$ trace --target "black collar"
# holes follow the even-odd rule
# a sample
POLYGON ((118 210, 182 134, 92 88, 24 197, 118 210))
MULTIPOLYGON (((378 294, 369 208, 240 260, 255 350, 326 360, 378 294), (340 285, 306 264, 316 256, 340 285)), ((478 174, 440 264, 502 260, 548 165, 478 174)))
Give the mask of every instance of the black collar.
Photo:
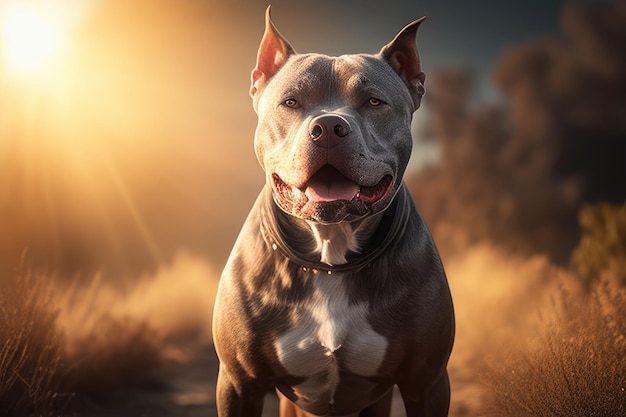
POLYGON ((278 214, 271 211, 279 210, 271 200, 270 208, 265 205, 261 218, 260 231, 267 245, 275 251, 279 250, 287 258, 291 261, 302 266, 304 270, 323 271, 329 274, 337 272, 357 271, 367 266, 385 251, 396 238, 404 233, 410 217, 411 209, 411 201, 404 183, 393 201, 385 211, 382 219, 374 234, 369 240, 370 244, 365 246, 363 254, 357 254, 345 263, 338 265, 329 265, 325 263, 308 259, 306 254, 290 246, 284 238, 284 233, 279 223, 274 216, 278 214))

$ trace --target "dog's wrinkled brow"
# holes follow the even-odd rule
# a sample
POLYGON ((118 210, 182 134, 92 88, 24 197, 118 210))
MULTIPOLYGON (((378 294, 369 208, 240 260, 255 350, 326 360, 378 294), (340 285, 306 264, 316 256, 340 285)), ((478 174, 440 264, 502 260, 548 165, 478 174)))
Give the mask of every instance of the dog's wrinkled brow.
POLYGON ((321 77, 316 74, 306 73, 297 78, 297 80, 290 86, 290 90, 294 93, 300 93, 308 91, 315 88, 318 88, 322 81, 321 77))
POLYGON ((350 88, 358 89, 363 88, 370 82, 369 78, 363 74, 358 73, 356 74, 350 78, 348 86, 350 88))
POLYGON ((312 59, 316 56, 302 55, 292 57, 281 73, 278 74, 276 81, 278 87, 293 94, 310 91, 319 87, 330 79, 332 71, 332 66, 331 59, 312 59))

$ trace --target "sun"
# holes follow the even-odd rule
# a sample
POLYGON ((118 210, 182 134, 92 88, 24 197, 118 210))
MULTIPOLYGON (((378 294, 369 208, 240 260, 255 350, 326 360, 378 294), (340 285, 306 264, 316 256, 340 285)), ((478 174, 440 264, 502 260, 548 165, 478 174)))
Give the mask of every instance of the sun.
POLYGON ((2 10, 1 22, 3 64, 6 70, 13 74, 29 74, 43 69, 51 63, 62 47, 62 31, 52 15, 46 15, 45 10, 36 8, 33 4, 22 2, 17 2, 2 10))

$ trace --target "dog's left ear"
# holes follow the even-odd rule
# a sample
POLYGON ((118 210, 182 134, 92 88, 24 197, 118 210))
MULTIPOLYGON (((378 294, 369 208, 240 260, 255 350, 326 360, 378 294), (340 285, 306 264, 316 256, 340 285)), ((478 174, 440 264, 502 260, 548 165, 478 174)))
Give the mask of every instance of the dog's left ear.
POLYGON ((384 58, 405 83, 408 87, 410 92, 416 109, 420 107, 421 99, 424 93, 425 73, 422 71, 419 54, 416 44, 416 37, 418 28, 426 17, 422 17, 409 24, 402 29, 391 42, 386 45, 380 50, 379 55, 384 58))
POLYGON ((251 76, 251 85, 250 94, 253 98, 279 70, 286 62, 291 55, 296 53, 293 48, 289 43, 278 31, 271 20, 270 12, 272 6, 268 6, 265 17, 265 31, 259 47, 256 66, 253 70, 251 76))

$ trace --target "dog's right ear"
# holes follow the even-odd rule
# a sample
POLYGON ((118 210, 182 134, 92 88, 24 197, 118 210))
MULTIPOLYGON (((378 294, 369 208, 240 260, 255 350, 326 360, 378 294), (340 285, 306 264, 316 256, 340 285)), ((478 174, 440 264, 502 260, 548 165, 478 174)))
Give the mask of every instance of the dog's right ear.
POLYGON ((286 62, 291 54, 296 54, 293 48, 288 42, 278 31, 271 20, 270 12, 271 6, 268 6, 265 17, 265 31, 258 51, 256 67, 253 70, 251 76, 251 85, 250 94, 253 98, 259 92, 260 92, 267 83, 279 70, 286 62))

